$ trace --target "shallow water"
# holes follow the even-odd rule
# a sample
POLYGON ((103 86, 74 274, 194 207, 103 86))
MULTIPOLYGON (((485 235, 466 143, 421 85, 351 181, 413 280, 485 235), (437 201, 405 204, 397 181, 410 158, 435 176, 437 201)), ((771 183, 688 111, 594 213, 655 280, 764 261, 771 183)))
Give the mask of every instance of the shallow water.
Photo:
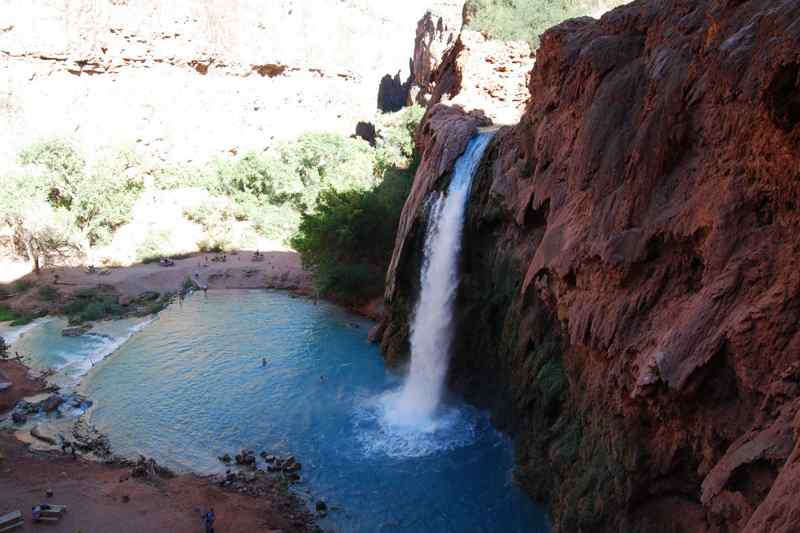
POLYGON ((90 332, 78 337, 63 337, 60 332, 68 325, 67 320, 61 317, 47 317, 21 327, 2 326, 0 332, 11 346, 10 352, 23 356, 25 362, 34 369, 54 368, 60 371, 50 379, 61 387, 74 387, 90 369, 116 350, 132 336, 153 321, 152 317, 97 322, 90 332))
MULTIPOLYGON (((303 465, 300 491, 307 490, 336 509, 321 524, 342 532, 547 532, 546 517, 512 481, 513 454, 510 441, 492 428, 485 413, 451 399, 427 427, 415 431, 390 425, 381 414, 399 390, 400 378, 386 371, 378 349, 365 340, 369 323, 328 304, 316 304, 278 292, 262 291, 212 292, 194 295, 162 312, 157 319, 133 335, 111 356, 89 370, 80 388, 96 402, 90 413, 91 422, 108 435, 117 454, 144 453, 173 468, 215 473, 224 469, 215 457, 245 447, 277 454, 294 454, 303 465)), ((43 361, 73 348, 72 340, 52 335, 58 326, 49 322, 27 333, 17 342, 43 361)), ((118 324, 119 339, 138 324, 118 324)))

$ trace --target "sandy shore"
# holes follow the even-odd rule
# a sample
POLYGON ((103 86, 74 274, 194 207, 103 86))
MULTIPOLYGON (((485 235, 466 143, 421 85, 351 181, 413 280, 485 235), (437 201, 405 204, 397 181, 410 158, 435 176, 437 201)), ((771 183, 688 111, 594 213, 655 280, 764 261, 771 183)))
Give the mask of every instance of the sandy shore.
MULTIPOLYGON (((102 269, 95 273, 88 273, 85 267, 58 267, 45 270, 38 276, 29 273, 23 279, 39 285, 49 285, 58 289, 62 299, 79 289, 95 287, 100 284, 113 286, 119 294, 133 298, 146 291, 166 292, 179 290, 189 276, 210 289, 232 289, 271 288, 291 290, 309 294, 313 292, 313 276, 303 269, 299 254, 292 251, 263 251, 263 260, 253 262, 253 251, 227 252, 225 262, 213 261, 222 254, 210 254, 198 253, 184 259, 174 260, 174 266, 166 267, 154 263, 102 269)), ((41 301, 36 290, 30 290, 2 302, 18 310, 48 309, 53 303, 41 301)))
POLYGON ((0 420, 2 420, 18 401, 25 397, 33 395, 42 392, 47 389, 44 381, 30 378, 28 374, 28 369, 24 364, 17 360, 0 360, 0 382, 10 382, 13 386, 0 392, 0 420))
MULTIPOLYGON (((26 526, 15 531, 39 531, 43 526, 33 526, 30 517, 30 508, 41 503, 68 505, 69 511, 59 524, 44 526, 49 532, 111 532, 122 533, 163 532, 187 533, 202 531, 201 516, 209 507, 213 507, 217 516, 217 531, 248 533, 258 531, 306 532, 317 530, 299 500, 282 490, 278 482, 266 485, 267 496, 252 496, 229 491, 214 485, 210 479, 191 475, 182 475, 172 478, 145 479, 132 477, 130 467, 103 464, 60 454, 33 453, 10 432, 0 430, 0 514, 19 509, 26 518, 26 526), (48 499, 45 493, 49 488, 55 495, 48 499)), ((0 392, 0 418, 8 417, 8 411, 21 398, 45 390, 45 382, 28 379, 26 367, 17 361, 0 361, 0 371, 12 387, 0 392)))
POLYGON ((43 527, 52 532, 106 532, 127 533, 156 532, 195 533, 202 531, 201 516, 210 506, 214 508, 217 518, 216 531, 247 533, 261 531, 305 532, 315 530, 297 510, 291 498, 279 496, 258 497, 228 492, 212 484, 206 479, 191 475, 183 475, 154 482, 131 477, 129 468, 106 465, 59 455, 32 454, 7 431, 0 434, 0 454, 5 457, 0 462, 0 514, 19 509, 26 518, 26 526, 15 531, 40 531, 43 527), (68 505, 68 512, 57 525, 33 525, 30 518, 31 507, 42 503, 68 505), (50 488, 54 496, 47 499, 45 492, 50 488))

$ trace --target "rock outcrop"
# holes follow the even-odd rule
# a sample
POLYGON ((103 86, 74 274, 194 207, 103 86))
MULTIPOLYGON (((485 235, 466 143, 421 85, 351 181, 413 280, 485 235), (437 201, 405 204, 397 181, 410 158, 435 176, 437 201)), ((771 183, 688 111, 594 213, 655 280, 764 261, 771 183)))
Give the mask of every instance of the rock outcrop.
POLYGON ((66 0, 0 1, 0 115, 5 126, 0 133, 0 163, 13 161, 20 147, 41 137, 56 135, 75 139, 90 156, 100 147, 136 146, 141 152, 168 163, 201 162, 213 156, 226 156, 250 149, 262 150, 275 140, 289 138, 307 131, 332 131, 351 135, 358 121, 373 121, 379 85, 385 76, 405 82, 410 77, 409 66, 417 21, 429 8, 449 19, 460 14, 461 2, 450 0, 409 0, 401 10, 389 3, 364 0, 276 1, 232 0, 122 1, 66 0))
MULTIPOLYGON (((500 129, 475 178, 465 232, 457 334, 450 376, 452 386, 494 412, 495 420, 515 434, 519 479, 533 496, 549 503, 557 532, 787 532, 797 531, 800 439, 800 270, 800 40, 800 5, 794 0, 763 2, 735 0, 647 0, 618 8, 597 21, 587 18, 565 22, 544 34, 530 82, 531 100, 518 126, 500 129)), ((404 210, 386 293, 388 318, 382 346, 392 362, 405 354, 409 312, 415 299, 423 200, 429 189, 445 187, 456 149, 463 148, 472 120, 456 110, 436 105, 421 124, 419 141, 425 150, 411 196, 404 210)))
POLYGON ((447 50, 454 45, 461 29, 462 23, 460 18, 448 19, 445 15, 441 15, 428 11, 418 23, 411 66, 411 86, 409 90, 409 103, 429 104, 435 85, 434 74, 441 62, 447 50))
POLYGON ((528 76, 534 64, 534 57, 528 44, 522 41, 498 41, 487 39, 482 33, 463 29, 452 47, 448 49, 431 78, 432 92, 430 104, 443 103, 460 107, 469 111, 481 111, 496 124, 515 124, 520 119, 530 95, 528 88, 528 76))

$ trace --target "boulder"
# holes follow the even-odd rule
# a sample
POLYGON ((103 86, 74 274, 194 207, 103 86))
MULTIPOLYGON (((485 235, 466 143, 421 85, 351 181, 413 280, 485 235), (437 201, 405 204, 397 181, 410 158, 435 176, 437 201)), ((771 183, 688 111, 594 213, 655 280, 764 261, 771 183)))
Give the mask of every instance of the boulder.
POLYGON ((71 337, 75 337, 80 336, 91 330, 92 326, 87 324, 83 324, 81 325, 69 326, 65 328, 61 331, 62 336, 71 337))
POLYGON ((37 424, 32 427, 30 431, 30 435, 38 440, 54 446, 57 444, 56 439, 44 433, 41 427, 37 424))
POLYGON ((45 413, 49 413, 57 410, 60 405, 64 402, 64 398, 57 394, 52 394, 46 399, 42 402, 41 407, 45 413))
POLYGON ((38 406, 30 403, 29 401, 21 400, 16 404, 15 411, 25 414, 32 414, 38 412, 38 406))
POLYGON ((242 449, 239 454, 235 454, 235 464, 245 466, 250 466, 254 467, 256 463, 255 453, 252 450, 242 449))

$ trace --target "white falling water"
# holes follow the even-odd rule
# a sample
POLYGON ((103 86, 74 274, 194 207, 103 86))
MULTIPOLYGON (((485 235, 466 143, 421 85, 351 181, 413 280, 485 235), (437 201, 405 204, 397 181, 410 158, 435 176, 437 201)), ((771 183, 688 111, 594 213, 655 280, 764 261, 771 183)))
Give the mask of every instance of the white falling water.
POLYGON ((479 133, 471 139, 464 154, 456 162, 452 179, 446 195, 438 195, 431 198, 421 274, 421 287, 419 299, 411 327, 411 367, 406 381, 388 413, 392 423, 407 426, 427 426, 434 417, 440 402, 447 372, 453 333, 453 319, 455 299, 459 281, 458 262, 461 246, 465 208, 473 175, 487 145, 492 137, 493 133, 479 133))

